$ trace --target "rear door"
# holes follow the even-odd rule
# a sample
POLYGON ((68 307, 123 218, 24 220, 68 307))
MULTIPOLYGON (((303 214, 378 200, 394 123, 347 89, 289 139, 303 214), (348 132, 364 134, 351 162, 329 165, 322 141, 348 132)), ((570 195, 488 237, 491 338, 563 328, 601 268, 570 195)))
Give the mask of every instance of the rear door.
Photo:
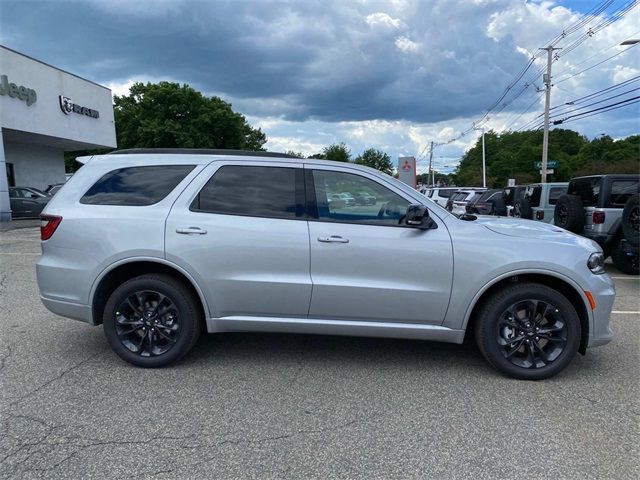
POLYGON ((205 291, 211 315, 217 318, 241 316, 307 317, 311 292, 308 228, 304 208, 304 185, 302 165, 278 162, 218 161, 207 167, 181 195, 172 208, 166 223, 166 258, 185 268, 198 282, 205 291))
POLYGON ((447 228, 439 218, 433 217, 438 225, 438 229, 422 230, 402 225, 400 221, 408 205, 414 202, 392 186, 366 173, 342 167, 306 165, 307 198, 312 200, 309 209, 309 227, 311 251, 311 272, 313 291, 309 313, 309 317, 361 321, 399 322, 441 324, 447 311, 451 290, 453 266, 452 244, 447 228), (369 191, 377 199, 374 205, 336 207, 326 200, 332 195, 354 190, 369 191))

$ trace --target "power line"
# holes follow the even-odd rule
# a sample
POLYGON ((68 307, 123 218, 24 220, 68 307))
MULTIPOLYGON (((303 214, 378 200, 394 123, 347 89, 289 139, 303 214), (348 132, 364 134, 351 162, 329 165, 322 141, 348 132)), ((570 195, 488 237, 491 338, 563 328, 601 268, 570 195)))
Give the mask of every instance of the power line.
MULTIPOLYGON (((592 69, 620 55, 637 46, 639 44, 633 44, 627 48, 601 61, 595 64, 580 71, 570 75, 565 78, 556 81, 555 84, 561 83, 583 73, 592 69)), ((567 75, 569 74, 564 74, 567 75)))
POLYGON ((564 107, 566 105, 575 105, 592 98, 602 95, 626 86, 631 83, 640 80, 640 74, 627 80, 592 93, 578 98, 564 103, 551 108, 550 110, 555 110, 555 109, 564 107))
POLYGON ((604 113, 626 107, 633 104, 640 102, 640 97, 635 97, 637 100, 627 102, 627 103, 615 107, 599 110, 595 113, 587 114, 586 113, 580 114, 580 118, 576 118, 572 119, 564 120, 563 123, 570 123, 570 122, 586 118, 603 113, 604 113))
MULTIPOLYGON (((552 121, 554 125, 560 125, 558 124, 568 123, 568 120, 575 121, 571 119, 585 118, 600 113, 604 113, 608 111, 614 110, 636 103, 640 100, 640 95, 611 104, 607 105, 583 112, 577 113, 573 115, 570 115, 561 119, 552 121)), ((541 124, 539 124, 536 129, 536 130, 540 128, 541 124)))
POLYGON ((558 112, 554 115, 560 115, 577 111, 609 100, 623 96, 636 91, 640 90, 640 86, 639 88, 635 88, 600 100, 572 109, 569 108, 567 111, 558 112))

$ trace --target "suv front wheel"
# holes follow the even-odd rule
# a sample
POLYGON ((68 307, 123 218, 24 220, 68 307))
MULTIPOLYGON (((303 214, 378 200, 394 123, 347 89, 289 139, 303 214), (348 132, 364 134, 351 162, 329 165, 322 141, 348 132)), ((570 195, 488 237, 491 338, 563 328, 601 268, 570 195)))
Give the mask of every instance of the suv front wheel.
POLYGON ((565 368, 574 356, 579 347, 581 331, 580 321, 574 307, 563 295, 552 289, 543 285, 534 283, 518 283, 499 290, 483 304, 476 321, 475 328, 476 340, 480 350, 485 358, 493 367, 507 375, 518 379, 539 380, 553 376, 565 368))
POLYGON ((140 367, 163 367, 183 357, 195 344, 200 334, 202 321, 200 308, 192 292, 180 281, 168 275, 158 274, 150 274, 136 277, 125 282, 112 293, 106 304, 103 317, 104 332, 110 346, 123 360, 140 367))

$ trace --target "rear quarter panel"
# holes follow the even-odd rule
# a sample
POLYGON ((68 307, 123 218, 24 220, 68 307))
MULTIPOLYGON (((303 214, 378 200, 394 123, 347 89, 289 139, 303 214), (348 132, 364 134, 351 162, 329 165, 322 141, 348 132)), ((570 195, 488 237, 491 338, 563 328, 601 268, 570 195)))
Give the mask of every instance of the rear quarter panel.
MULTIPOLYGON (((89 304, 93 284, 103 271, 127 258, 164 258, 164 230, 165 220, 172 204, 188 183, 199 174, 204 166, 198 164, 168 196, 156 204, 145 206, 87 205, 80 203, 81 196, 105 173, 124 166, 136 166, 136 160, 124 155, 112 156, 109 162, 103 160, 95 164, 90 162, 81 168, 53 198, 45 209, 45 213, 62 216, 63 220, 53 236, 47 241, 42 242, 42 254, 37 263, 38 281, 41 293, 44 297, 77 303, 89 304)), ((175 164, 193 164, 188 159, 176 158, 175 164)), ((144 160, 144 165, 154 165, 147 156, 144 160)))

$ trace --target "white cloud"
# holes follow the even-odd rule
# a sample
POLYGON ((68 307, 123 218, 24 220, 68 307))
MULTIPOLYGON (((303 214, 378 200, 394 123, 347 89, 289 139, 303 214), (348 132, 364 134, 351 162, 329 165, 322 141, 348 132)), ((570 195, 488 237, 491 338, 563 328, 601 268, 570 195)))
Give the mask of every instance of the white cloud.
POLYGON ((405 53, 416 53, 420 49, 421 43, 415 42, 404 36, 400 36, 395 39, 395 44, 398 49, 405 53))
POLYGON ((371 26, 374 27, 380 26, 389 29, 395 29, 406 28, 406 24, 402 20, 392 17, 385 13, 377 12, 366 16, 366 23, 371 26))

